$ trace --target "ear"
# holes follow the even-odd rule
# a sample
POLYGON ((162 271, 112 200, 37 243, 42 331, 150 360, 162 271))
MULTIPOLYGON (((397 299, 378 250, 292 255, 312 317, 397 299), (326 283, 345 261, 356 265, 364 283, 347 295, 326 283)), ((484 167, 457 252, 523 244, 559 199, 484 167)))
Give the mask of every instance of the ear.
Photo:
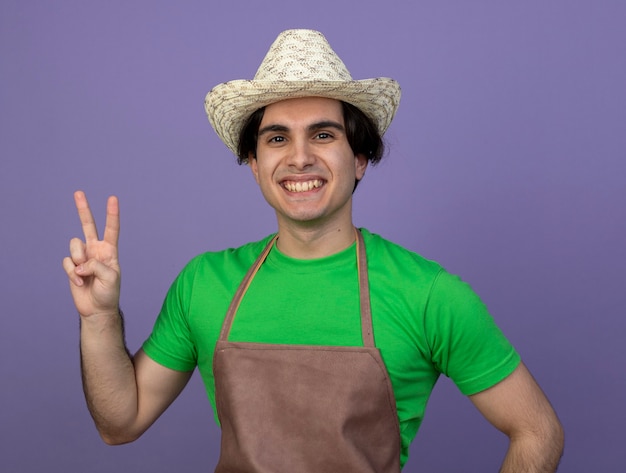
POLYGON ((248 165, 250 168, 257 183, 258 184, 259 183, 258 172, 258 165, 257 160, 253 153, 251 151, 248 156, 248 165))
POLYGON ((362 154, 356 154, 355 157, 355 176, 357 180, 361 180, 365 173, 368 163, 368 159, 362 154))

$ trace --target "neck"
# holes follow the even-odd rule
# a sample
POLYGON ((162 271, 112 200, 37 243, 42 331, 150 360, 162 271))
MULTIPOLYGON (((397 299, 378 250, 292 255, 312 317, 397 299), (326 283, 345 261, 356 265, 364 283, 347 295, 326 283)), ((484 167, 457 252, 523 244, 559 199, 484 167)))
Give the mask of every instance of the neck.
POLYGON ((311 226, 307 227, 279 223, 279 237, 277 243, 279 250, 284 254, 291 257, 299 259, 310 259, 319 258, 331 255, 343 250, 351 245, 355 240, 354 227, 351 221, 344 225, 328 227, 311 226))

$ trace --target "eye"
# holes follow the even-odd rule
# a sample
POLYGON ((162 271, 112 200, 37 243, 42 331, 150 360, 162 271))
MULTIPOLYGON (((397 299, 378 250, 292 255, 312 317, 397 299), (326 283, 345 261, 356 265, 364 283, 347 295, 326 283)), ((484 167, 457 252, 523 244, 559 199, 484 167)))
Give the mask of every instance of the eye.
POLYGON ((321 132, 316 135, 316 139, 321 140, 326 140, 332 138, 332 136, 330 133, 326 132, 321 132))
POLYGON ((268 139, 269 144, 270 143, 279 143, 285 141, 285 138, 282 136, 274 136, 268 139))

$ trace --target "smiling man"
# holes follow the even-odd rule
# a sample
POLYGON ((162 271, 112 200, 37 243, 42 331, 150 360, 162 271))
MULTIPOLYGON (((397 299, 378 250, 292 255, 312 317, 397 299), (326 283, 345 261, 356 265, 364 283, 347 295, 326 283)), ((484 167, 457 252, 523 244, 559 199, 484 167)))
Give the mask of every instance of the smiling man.
POLYGON ((290 29, 278 36, 253 79, 222 83, 208 93, 205 104, 210 123, 241 164, 248 164, 263 195, 276 214, 277 233, 239 248, 202 254, 192 260, 172 284, 150 337, 132 358, 125 347, 119 302, 120 268, 118 260, 119 212, 117 198, 109 198, 105 233, 99 241, 85 195, 79 191, 74 196, 86 239, 73 239, 64 265, 81 322, 81 355, 85 396, 98 430, 108 444, 126 443, 139 437, 181 392, 197 366, 223 434, 217 472, 399 472, 407 459, 409 447, 421 423, 430 394, 440 374, 448 375, 492 424, 511 438, 502 472, 555 472, 564 445, 561 425, 547 399, 471 288, 435 263, 352 224, 352 193, 368 167, 383 157, 382 138, 398 107, 401 89, 391 78, 354 80, 320 32, 290 29))
POLYGON ((336 100, 320 97, 306 97, 277 102, 266 107, 259 127, 256 151, 250 153, 249 164, 266 201, 275 209, 281 236, 277 246, 287 255, 299 258, 309 258, 326 256, 349 246, 354 240, 352 220, 352 196, 355 182, 363 177, 367 164, 366 156, 354 154, 346 134, 341 103, 336 100))

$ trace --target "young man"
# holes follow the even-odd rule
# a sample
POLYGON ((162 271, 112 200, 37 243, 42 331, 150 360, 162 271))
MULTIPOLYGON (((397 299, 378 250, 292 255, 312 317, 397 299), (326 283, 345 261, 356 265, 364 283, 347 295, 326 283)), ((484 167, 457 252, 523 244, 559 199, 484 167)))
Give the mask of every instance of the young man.
POLYGON ((548 401, 471 288, 436 264, 362 229, 356 230, 352 221, 352 193, 369 164, 382 158, 382 138, 399 104, 400 86, 389 78, 355 81, 321 34, 307 29, 283 32, 273 44, 252 81, 232 81, 213 88, 205 102, 209 119, 221 139, 252 171, 265 199, 276 211, 278 234, 233 250, 200 255, 189 263, 172 285, 151 335, 134 357, 129 356, 123 340, 123 324, 119 307, 120 266, 117 257, 119 214, 117 198, 109 198, 104 238, 99 241, 85 195, 77 191, 75 198, 86 240, 73 239, 64 266, 81 320, 81 352, 86 400, 100 434, 108 444, 126 443, 139 437, 179 394, 198 365, 223 433, 218 471, 275 472, 398 472, 406 461, 409 446, 420 425, 428 397, 440 373, 448 375, 493 425, 509 436, 511 442, 501 471, 554 472, 562 451, 563 431, 548 401))

